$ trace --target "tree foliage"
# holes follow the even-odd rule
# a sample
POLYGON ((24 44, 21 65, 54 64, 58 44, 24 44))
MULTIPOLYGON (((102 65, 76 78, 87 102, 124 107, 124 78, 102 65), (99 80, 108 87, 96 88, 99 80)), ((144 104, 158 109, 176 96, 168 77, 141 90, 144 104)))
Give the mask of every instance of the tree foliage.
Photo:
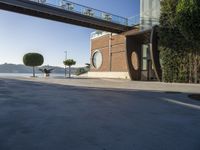
POLYGON ((179 0, 179 2, 176 9, 176 18, 177 22, 176 22, 179 29, 184 36, 188 41, 192 43, 193 47, 194 47, 198 48, 200 45, 200 0, 179 0))
MULTIPOLYGON (((71 76, 71 66, 77 64, 75 63, 77 62, 72 59, 68 59, 64 61, 63 62, 64 65, 69 67, 69 79, 71 76)), ((66 76, 66 67, 65 69, 65 78, 66 76)))
POLYGON ((192 61, 190 62, 194 62, 193 66, 190 67, 193 67, 194 81, 196 83, 197 83, 200 77, 200 35, 200 1, 198 0, 179 0, 179 2, 177 6, 176 15, 176 22, 179 29, 184 36, 187 40, 187 41, 191 43, 190 48, 190 53, 192 61))
POLYGON ((33 67, 42 65, 44 61, 44 59, 42 55, 38 53, 29 53, 25 54, 23 58, 23 62, 26 66, 30 66, 33 67))
POLYGON ((65 66, 71 66, 77 64, 75 63, 77 62, 72 59, 68 59, 64 61, 63 62, 65 66))
POLYGON ((176 7, 178 3, 178 0, 165 0, 161 2, 161 8, 160 27, 159 35, 160 37, 160 47, 163 71, 163 80, 167 82, 176 82, 179 75, 179 71, 180 61, 181 58, 178 56, 181 56, 183 52, 182 46, 183 48, 183 43, 185 40, 181 33, 179 31, 176 25, 175 24, 176 7))
POLYGON ((189 46, 189 42, 187 42, 185 38, 179 30, 179 29, 176 24, 176 9, 179 0, 163 0, 165 1, 161 1, 161 8, 160 25, 160 33, 159 31, 160 37, 160 46, 170 48, 176 51, 179 50, 187 49, 189 46))
POLYGON ((41 54, 37 53, 28 53, 24 55, 23 60, 24 65, 28 66, 33 67, 33 77, 35 77, 35 67, 37 66, 41 66, 43 64, 44 60, 43 56, 41 54))
MULTIPOLYGON (((191 15, 192 8, 189 6, 193 5, 195 0, 163 0, 161 2, 161 6, 160 29, 160 47, 162 63, 163 75, 163 80, 167 82, 193 82, 195 77, 195 69, 197 72, 197 67, 194 67, 195 65, 194 55, 192 51, 192 47, 196 47, 194 43, 200 36, 197 39, 196 35, 191 36, 193 31, 199 32, 199 26, 200 22, 196 25, 194 25, 194 29, 191 29, 192 25, 190 23, 191 17, 193 20, 193 24, 195 24, 195 20, 199 20, 196 14, 191 15), (191 11, 189 14, 188 10, 191 11), (198 31, 196 27, 198 27, 198 31)), ((193 12, 197 12, 196 10, 193 12)), ((197 5, 197 0, 196 3, 197 5)), ((197 78, 197 73, 196 76, 197 78)))

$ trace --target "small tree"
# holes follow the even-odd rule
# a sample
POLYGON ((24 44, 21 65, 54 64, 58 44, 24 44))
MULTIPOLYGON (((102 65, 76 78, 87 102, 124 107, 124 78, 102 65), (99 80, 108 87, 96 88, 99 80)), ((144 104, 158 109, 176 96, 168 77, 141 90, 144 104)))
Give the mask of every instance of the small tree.
POLYGON ((28 53, 24 55, 23 60, 24 65, 28 66, 33 67, 33 77, 35 77, 35 67, 37 66, 41 66, 43 64, 44 60, 43 56, 41 54, 35 53, 28 53))
POLYGON ((63 62, 64 66, 65 64, 65 78, 66 76, 66 66, 70 67, 69 68, 69 79, 71 76, 71 66, 77 64, 75 63, 77 62, 72 59, 68 59, 64 61, 63 62))

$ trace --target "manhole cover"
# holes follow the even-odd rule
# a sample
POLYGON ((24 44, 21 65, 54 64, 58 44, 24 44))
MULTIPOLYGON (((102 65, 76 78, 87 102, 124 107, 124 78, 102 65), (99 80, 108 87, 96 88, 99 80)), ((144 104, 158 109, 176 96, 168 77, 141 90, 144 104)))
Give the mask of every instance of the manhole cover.
POLYGON ((192 95, 188 95, 188 97, 194 100, 196 100, 200 101, 200 94, 190 94, 192 95))

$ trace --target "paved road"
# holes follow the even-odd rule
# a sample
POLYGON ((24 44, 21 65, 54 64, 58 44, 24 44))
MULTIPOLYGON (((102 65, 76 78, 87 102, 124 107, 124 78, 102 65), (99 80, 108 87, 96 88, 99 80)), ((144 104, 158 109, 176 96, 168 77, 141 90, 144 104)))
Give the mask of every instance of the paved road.
POLYGON ((188 99, 187 94, 179 93, 168 93, 152 91, 133 90, 83 87, 26 81, 10 79, 0 79, 0 150, 200 150, 200 102, 188 99))

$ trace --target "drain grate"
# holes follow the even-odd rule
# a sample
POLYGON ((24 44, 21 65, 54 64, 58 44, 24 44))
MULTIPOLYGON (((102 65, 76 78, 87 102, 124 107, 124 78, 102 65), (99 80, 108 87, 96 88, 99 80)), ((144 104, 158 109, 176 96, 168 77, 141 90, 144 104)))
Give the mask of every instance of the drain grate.
POLYGON ((188 96, 188 97, 194 100, 196 100, 200 101, 200 94, 191 94, 189 95, 188 96))

